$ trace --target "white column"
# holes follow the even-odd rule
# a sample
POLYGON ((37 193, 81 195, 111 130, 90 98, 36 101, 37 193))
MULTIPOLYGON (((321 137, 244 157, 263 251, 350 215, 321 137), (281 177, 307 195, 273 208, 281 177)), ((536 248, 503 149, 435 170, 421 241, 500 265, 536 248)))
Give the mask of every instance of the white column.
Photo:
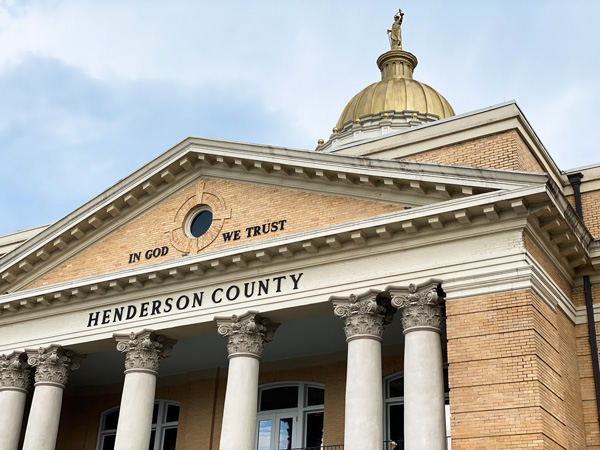
POLYGON ((46 349, 42 348, 38 350, 27 350, 29 366, 35 367, 35 381, 33 398, 28 420, 23 447, 23 450, 54 450, 56 445, 61 409, 63 393, 68 377, 69 371, 79 368, 82 356, 56 345, 52 345, 46 349))
POLYGON ((383 445, 383 405, 382 386, 381 345, 384 326, 392 320, 394 311, 379 295, 379 291, 371 291, 358 296, 352 295, 348 298, 333 297, 334 314, 345 321, 345 332, 348 346, 345 411, 344 447, 347 450, 381 450, 383 445))
POLYGON ((0 355, 0 411, 3 411, 3 416, 0 422, 0 449, 7 450, 17 450, 20 437, 26 398, 31 382, 31 374, 28 364, 26 363, 27 357, 25 353, 15 353, 8 355, 0 355))
POLYGON ((265 342, 271 341, 279 324, 274 324, 254 311, 250 311, 241 316, 223 317, 216 318, 219 334, 228 338, 229 367, 220 441, 220 450, 253 450, 255 446, 259 365, 265 342))
POLYGON ((405 448, 412 450, 446 450, 445 413, 442 349, 440 337, 444 318, 443 309, 443 297, 440 280, 432 279, 419 285, 412 284, 407 287, 389 287, 393 306, 401 311, 405 338, 404 377, 404 430, 405 448))
POLYGON ((128 335, 115 335, 118 350, 125 354, 125 377, 116 434, 115 450, 147 450, 150 444, 153 411, 157 376, 160 362, 160 358, 169 356, 176 341, 155 334, 151 331, 145 330, 139 333, 132 333, 128 335))

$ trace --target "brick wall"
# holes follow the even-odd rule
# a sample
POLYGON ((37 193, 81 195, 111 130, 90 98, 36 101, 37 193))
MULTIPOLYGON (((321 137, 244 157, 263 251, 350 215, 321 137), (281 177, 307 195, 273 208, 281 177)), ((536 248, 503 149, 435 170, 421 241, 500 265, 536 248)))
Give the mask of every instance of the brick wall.
POLYGON ((179 192, 130 223, 124 223, 120 229, 74 257, 27 287, 32 288, 143 265, 169 259, 181 257, 181 253, 171 246, 170 233, 176 226, 173 220, 179 208, 196 192, 198 184, 203 183, 205 192, 214 192, 221 195, 232 212, 231 218, 225 220, 222 233, 242 229, 243 238, 234 242, 225 242, 221 235, 202 251, 216 250, 236 245, 313 229, 401 210, 401 206, 281 189, 217 180, 202 180, 179 192), (283 232, 247 238, 245 228, 286 219, 283 232), (168 245, 170 251, 166 256, 145 260, 142 253, 146 250, 168 245), (142 251, 141 261, 129 264, 129 253, 142 251))
MULTIPOLYGON (((218 450, 226 386, 226 379, 221 376, 217 378, 194 380, 157 388, 156 398, 178 401, 181 405, 177 443, 177 450, 192 450, 203 449, 218 450)), ((66 388, 58 439, 57 450, 95 450, 100 422, 101 412, 119 405, 121 386, 106 386, 104 387, 66 388)), ((297 382, 313 382, 325 385, 324 445, 344 444, 344 415, 346 368, 346 361, 340 361, 329 364, 285 370, 274 370, 260 373, 259 384, 284 381, 297 382)), ((383 358, 383 376, 402 370, 402 356, 388 356, 383 358)))
POLYGON ((555 311, 529 290, 485 296, 447 303, 448 353, 450 385, 450 402, 452 418, 452 449, 549 448, 584 448, 583 414, 579 384, 574 325, 561 311, 555 311))
POLYGON ((536 172, 545 172, 542 168, 518 133, 514 130, 486 136, 481 138, 447 146, 402 158, 406 160, 424 162, 487 168, 536 172))
POLYGON ((600 190, 599 190, 582 193, 582 206, 584 222, 590 232, 594 238, 600 238, 600 190))

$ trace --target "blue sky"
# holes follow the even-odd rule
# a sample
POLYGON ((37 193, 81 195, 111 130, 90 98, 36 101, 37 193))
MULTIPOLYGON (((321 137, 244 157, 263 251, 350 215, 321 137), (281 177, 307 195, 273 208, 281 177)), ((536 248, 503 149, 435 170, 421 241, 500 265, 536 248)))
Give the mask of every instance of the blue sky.
POLYGON ((362 1, 265 1, 44 0, 0 0, 0 150, 2 173, 0 180, 0 234, 55 221, 186 137, 195 136, 312 149, 320 137, 326 139, 347 101, 359 90, 380 78, 375 59, 389 48, 385 30, 391 26, 393 14, 401 6, 406 14, 403 29, 403 47, 419 57, 415 78, 436 88, 448 99, 458 114, 515 99, 561 169, 600 163, 596 134, 600 96, 599 41, 595 33, 600 12, 600 2, 591 1, 415 1, 370 3, 362 1))

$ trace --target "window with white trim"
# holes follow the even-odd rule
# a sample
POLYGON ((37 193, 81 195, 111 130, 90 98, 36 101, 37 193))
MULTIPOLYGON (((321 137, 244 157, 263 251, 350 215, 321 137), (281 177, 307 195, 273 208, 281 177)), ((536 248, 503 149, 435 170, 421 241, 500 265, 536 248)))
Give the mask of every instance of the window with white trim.
POLYGON ((295 383, 275 383, 263 386, 259 389, 259 400, 257 418, 256 450, 287 450, 296 448, 319 449, 323 446, 324 402, 324 386, 319 384, 299 382, 295 383))
MULTIPOLYGON (((163 400, 156 400, 154 406, 152 421, 152 429, 149 450, 175 450, 180 406, 178 402, 163 400)), ((116 432, 120 408, 114 407, 102 413, 97 446, 97 450, 113 450, 115 445, 116 432)))

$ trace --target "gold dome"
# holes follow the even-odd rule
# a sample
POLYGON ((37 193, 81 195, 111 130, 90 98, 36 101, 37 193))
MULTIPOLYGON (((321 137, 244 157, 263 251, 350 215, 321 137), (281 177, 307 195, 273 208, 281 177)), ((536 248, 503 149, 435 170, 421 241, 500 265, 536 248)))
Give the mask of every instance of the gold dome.
POLYGON ((417 58, 411 53, 401 50, 392 50, 381 55, 377 60, 377 64, 382 74, 382 80, 368 86, 353 97, 344 109, 337 123, 336 128, 341 129, 347 122, 356 120, 367 115, 374 115, 387 111, 415 111, 419 113, 435 115, 440 119, 449 117, 455 114, 451 106, 446 99, 433 88, 412 78, 413 71, 417 64, 417 58))

